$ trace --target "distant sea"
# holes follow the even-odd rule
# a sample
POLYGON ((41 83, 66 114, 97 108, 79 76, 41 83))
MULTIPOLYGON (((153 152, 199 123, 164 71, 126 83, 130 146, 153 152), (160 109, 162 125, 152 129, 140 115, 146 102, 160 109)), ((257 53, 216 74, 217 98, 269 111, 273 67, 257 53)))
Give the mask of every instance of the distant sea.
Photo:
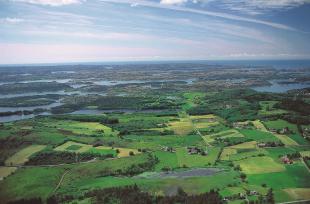
POLYGON ((156 64, 183 63, 187 63, 213 65, 224 65, 248 67, 271 67, 280 69, 301 68, 310 68, 310 60, 183 60, 169 61, 114 61, 108 62, 110 61, 102 62, 80 62, 58 63, 51 63, 29 64, 12 64, 6 65, 4 64, 0 65, 0 67, 17 66, 41 66, 74 65, 115 65, 138 64, 156 64))

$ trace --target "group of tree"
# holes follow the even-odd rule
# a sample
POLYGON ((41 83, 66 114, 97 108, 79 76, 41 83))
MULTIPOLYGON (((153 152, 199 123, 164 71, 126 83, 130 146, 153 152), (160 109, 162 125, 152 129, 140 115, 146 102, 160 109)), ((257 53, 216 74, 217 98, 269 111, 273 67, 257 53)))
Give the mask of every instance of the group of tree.
POLYGON ((27 160, 26 165, 52 165, 68 163, 73 163, 89 161, 95 158, 103 159, 110 158, 114 157, 113 154, 109 154, 89 153, 81 153, 69 152, 63 151, 65 152, 51 151, 47 151, 45 152, 41 152, 34 155, 30 157, 28 161, 27 160))

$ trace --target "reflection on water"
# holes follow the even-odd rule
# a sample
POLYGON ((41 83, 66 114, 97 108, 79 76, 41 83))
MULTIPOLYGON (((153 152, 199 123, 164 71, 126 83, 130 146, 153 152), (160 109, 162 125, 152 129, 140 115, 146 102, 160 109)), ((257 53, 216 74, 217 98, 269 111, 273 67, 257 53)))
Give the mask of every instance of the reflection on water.
POLYGON ((280 93, 284 93, 290 90, 299 89, 301 89, 310 87, 310 84, 304 83, 296 83, 280 84, 275 80, 270 81, 271 85, 269 86, 265 86, 253 87, 252 89, 257 91, 260 92, 267 92, 280 93))
POLYGON ((150 83, 155 82, 153 83, 159 82, 163 82, 161 83, 168 82, 172 82, 183 81, 187 83, 188 84, 192 84, 192 83, 197 80, 193 78, 189 79, 183 80, 126 80, 122 81, 114 80, 116 81, 102 80, 94 81, 93 83, 97 85, 110 86, 118 85, 123 84, 135 84, 150 83))
POLYGON ((17 94, 0 94, 0 98, 7 98, 20 97, 27 96, 44 95, 50 94, 65 95, 72 95, 76 94, 81 95, 87 95, 87 93, 83 93, 79 91, 73 91, 67 92, 63 90, 59 91, 53 91, 37 92, 33 92, 17 94))
POLYGON ((68 114, 78 114, 89 115, 87 114, 96 115, 103 114, 104 112, 105 111, 94 109, 80 109, 82 110, 75 111, 71 113, 68 114))
MULTIPOLYGON (((9 122, 21 120, 28 119, 32 118, 36 116, 35 114, 31 114, 27 115, 15 115, 0 117, 0 122, 9 122)), ((40 115, 50 115, 50 113, 46 112, 42 113, 38 114, 40 115)))
POLYGON ((28 83, 43 82, 52 82, 63 83, 67 83, 71 81, 73 79, 44 79, 42 80, 31 80, 25 81, 15 82, 17 81, 11 82, 1 82, 0 85, 10 84, 21 83, 28 83))

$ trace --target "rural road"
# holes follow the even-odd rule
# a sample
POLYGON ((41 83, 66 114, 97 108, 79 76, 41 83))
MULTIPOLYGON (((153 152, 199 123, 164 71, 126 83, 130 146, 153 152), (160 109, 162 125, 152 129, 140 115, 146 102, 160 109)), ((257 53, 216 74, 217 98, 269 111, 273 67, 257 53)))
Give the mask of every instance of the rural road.
POLYGON ((53 191, 54 194, 60 186, 66 174, 70 172, 70 170, 66 170, 68 171, 65 171, 61 178, 59 182, 53 191))
POLYGON ((277 203, 278 204, 292 204, 297 203, 295 204, 302 203, 310 203, 310 200, 299 200, 297 201, 291 201, 287 202, 277 203))

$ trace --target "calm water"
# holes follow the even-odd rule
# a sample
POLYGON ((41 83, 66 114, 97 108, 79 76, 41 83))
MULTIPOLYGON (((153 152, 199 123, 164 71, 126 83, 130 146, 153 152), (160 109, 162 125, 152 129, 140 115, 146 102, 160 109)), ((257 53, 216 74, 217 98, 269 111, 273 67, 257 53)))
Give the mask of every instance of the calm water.
POLYGON ((94 81, 93 83, 97 85, 112 86, 122 84, 140 84, 154 82, 170 82, 183 81, 187 83, 188 84, 192 84, 192 83, 197 80, 193 78, 189 78, 191 79, 181 80, 131 80, 117 81, 119 80, 112 81, 104 80, 94 81))
MULTIPOLYGON (((29 115, 14 115, 10 116, 0 117, 0 122, 9 122, 21 120, 28 119, 30 119, 36 116, 37 115, 31 114, 29 115)), ((39 115, 50 115, 50 113, 46 112, 38 114, 39 115)))
POLYGON ((310 84, 304 83, 299 83, 281 84, 277 83, 277 81, 269 81, 273 84, 270 86, 263 86, 255 87, 251 88, 259 92, 265 92, 280 93, 284 93, 290 90, 299 89, 307 88, 310 87, 310 84))
POLYGON ((21 111, 25 110, 32 111, 35 109, 41 108, 42 109, 48 109, 62 105, 64 103, 62 103, 58 101, 48 105, 35 106, 25 107, 0 107, 0 112, 7 112, 11 111, 12 112, 17 111, 21 111))

